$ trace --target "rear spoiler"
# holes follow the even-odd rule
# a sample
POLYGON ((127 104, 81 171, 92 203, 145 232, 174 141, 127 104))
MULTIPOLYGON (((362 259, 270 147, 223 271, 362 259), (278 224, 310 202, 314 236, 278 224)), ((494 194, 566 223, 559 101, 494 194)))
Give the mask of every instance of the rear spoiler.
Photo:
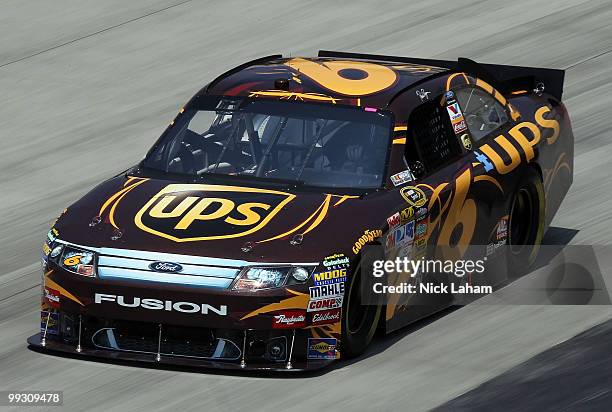
POLYGON ((408 63, 422 65, 442 67, 455 71, 463 71, 474 75, 490 84, 503 94, 507 95, 514 91, 525 90, 539 92, 543 91, 559 100, 562 98, 565 71, 558 69, 539 68, 531 67, 478 63, 466 58, 460 58, 456 61, 403 57, 319 50, 318 57, 329 57, 374 60, 389 62, 408 63))

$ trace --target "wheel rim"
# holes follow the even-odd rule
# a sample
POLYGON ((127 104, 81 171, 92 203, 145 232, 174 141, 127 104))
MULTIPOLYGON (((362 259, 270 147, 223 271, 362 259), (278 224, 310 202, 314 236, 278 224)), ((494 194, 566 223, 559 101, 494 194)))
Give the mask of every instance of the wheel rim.
POLYGON ((509 226, 509 242, 512 253, 519 254, 529 242, 534 222, 534 208, 531 193, 525 188, 520 189, 515 197, 511 210, 509 226))

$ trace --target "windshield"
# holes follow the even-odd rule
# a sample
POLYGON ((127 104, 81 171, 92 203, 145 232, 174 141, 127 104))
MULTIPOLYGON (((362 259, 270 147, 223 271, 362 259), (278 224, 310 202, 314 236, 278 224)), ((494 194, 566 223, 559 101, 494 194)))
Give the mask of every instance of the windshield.
POLYGON ((208 174, 227 175, 293 182, 306 185, 328 187, 376 188, 382 184, 390 138, 392 119, 378 110, 286 101, 258 100, 243 98, 204 96, 193 101, 150 152, 144 162, 144 166, 164 172, 204 177, 208 174))

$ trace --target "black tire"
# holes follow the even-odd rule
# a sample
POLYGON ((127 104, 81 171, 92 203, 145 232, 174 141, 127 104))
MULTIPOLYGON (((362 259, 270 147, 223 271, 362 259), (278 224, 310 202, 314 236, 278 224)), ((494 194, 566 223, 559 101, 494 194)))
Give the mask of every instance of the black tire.
POLYGON ((355 270, 347 283, 343 305, 342 316, 342 356, 349 358, 355 357, 361 355, 366 349, 371 342, 375 334, 381 315, 382 307, 378 305, 361 305, 361 262, 358 262, 355 270))
POLYGON ((530 168, 518 185, 510 205, 508 231, 508 262, 510 270, 515 274, 519 275, 525 273, 536 260, 544 234, 545 222, 545 196, 541 176, 534 170, 530 168))

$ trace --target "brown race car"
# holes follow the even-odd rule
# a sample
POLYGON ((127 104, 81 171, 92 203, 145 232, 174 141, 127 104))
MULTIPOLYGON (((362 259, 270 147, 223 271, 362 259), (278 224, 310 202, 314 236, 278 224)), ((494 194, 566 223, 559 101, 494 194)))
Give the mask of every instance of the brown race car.
POLYGON ((561 100, 564 72, 559 70, 477 63, 466 59, 448 61, 321 51, 317 58, 284 58, 278 55, 257 59, 226 72, 198 92, 183 108, 139 164, 99 185, 63 212, 49 232, 43 248, 41 331, 28 339, 29 344, 42 350, 69 352, 76 355, 218 368, 303 370, 324 366, 341 357, 355 357, 364 351, 378 328, 389 333, 450 303, 413 306, 396 297, 379 304, 361 304, 360 274, 372 269, 363 265, 363 250, 376 244, 386 257, 427 255, 433 248, 443 247, 448 258, 461 259, 469 245, 479 245, 482 256, 494 256, 499 246, 508 244, 510 267, 527 268, 533 261, 544 233, 571 184, 573 167, 573 136, 569 118, 561 100))

